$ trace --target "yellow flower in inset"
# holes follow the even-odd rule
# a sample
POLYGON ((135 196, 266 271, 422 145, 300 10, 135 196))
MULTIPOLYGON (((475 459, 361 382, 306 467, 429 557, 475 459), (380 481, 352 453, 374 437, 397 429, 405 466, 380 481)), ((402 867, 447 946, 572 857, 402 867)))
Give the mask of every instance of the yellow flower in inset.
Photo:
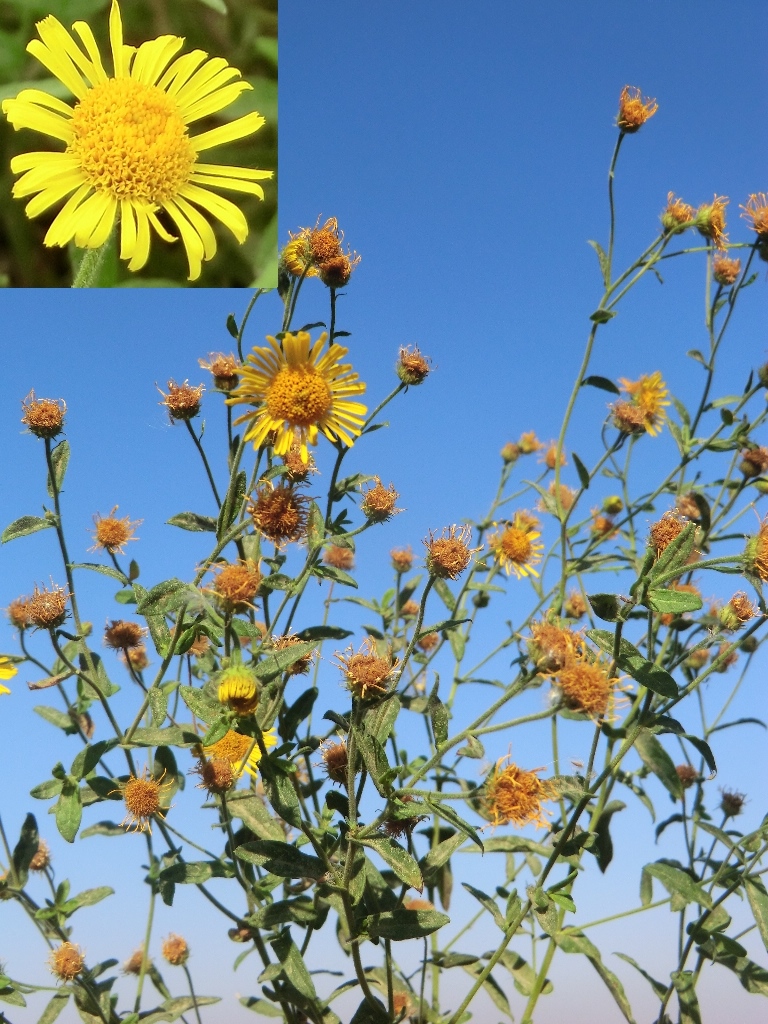
MULTIPOLYGON (((17 674, 17 670, 15 666, 7 656, 0 656, 0 679, 5 680, 11 679, 17 674)), ((7 694, 11 692, 8 688, 4 686, 0 682, 0 694, 7 694)))
POLYGON ((624 392, 631 396, 631 402, 642 416, 642 424, 651 437, 659 433, 667 416, 665 407, 670 405, 670 401, 666 397, 669 393, 660 372, 657 371, 649 375, 643 375, 635 382, 620 377, 620 383, 624 392))
POLYGON ((294 443, 299 445, 303 462, 308 463, 308 444, 316 445, 319 431, 332 441, 338 440, 350 446, 361 431, 367 409, 365 405, 349 399, 365 392, 366 386, 348 364, 341 361, 349 350, 335 343, 323 352, 327 334, 323 333, 313 345, 308 331, 301 331, 296 334, 286 333, 281 344, 275 337, 267 336, 269 347, 255 347, 242 366, 240 383, 226 404, 248 404, 256 407, 236 419, 235 424, 249 422, 243 438, 258 448, 270 438, 276 455, 286 455, 294 443))
MULTIPOLYGON (((259 747, 252 737, 229 730, 222 739, 211 745, 204 747, 203 752, 206 757, 216 760, 228 761, 238 776, 244 771, 254 777, 258 775, 258 765, 262 755, 259 747)), ((273 729, 261 734, 266 748, 276 747, 277 743, 277 737, 273 729)))
POLYGON ((530 516, 526 513, 516 513, 512 522, 507 524, 503 529, 488 538, 489 546, 508 575, 514 573, 518 579, 530 575, 539 576, 539 572, 533 567, 541 562, 541 552, 545 546, 541 543, 533 543, 541 536, 540 532, 530 526, 530 516))
POLYGON ((81 248, 98 248, 106 242, 117 220, 121 228, 120 256, 132 271, 141 270, 149 257, 151 228, 166 241, 175 241, 157 214, 164 210, 180 234, 189 260, 189 280, 199 278, 202 261, 213 258, 217 243, 208 218, 220 220, 242 244, 249 231, 242 210, 210 189, 222 189, 265 196, 257 181, 273 177, 270 171, 198 162, 201 152, 253 134, 265 123, 257 111, 191 137, 189 125, 230 105, 250 86, 223 58, 209 58, 201 49, 176 57, 185 40, 168 34, 134 47, 125 44, 118 0, 112 0, 109 28, 114 74, 107 75, 91 28, 82 21, 72 25, 80 45, 53 15, 36 24, 40 38, 30 42, 26 49, 57 78, 75 98, 73 106, 38 88, 27 88, 1 106, 12 127, 33 129, 65 144, 64 152, 28 152, 11 159, 11 172, 21 175, 12 189, 16 198, 33 196, 25 210, 31 219, 68 197, 44 237, 46 246, 65 246, 71 241, 81 248))

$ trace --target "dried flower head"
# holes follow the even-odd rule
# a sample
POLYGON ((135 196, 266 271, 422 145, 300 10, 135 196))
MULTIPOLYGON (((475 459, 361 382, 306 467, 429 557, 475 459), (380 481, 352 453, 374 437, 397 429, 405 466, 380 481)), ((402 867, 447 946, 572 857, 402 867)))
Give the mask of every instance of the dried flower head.
POLYGON ((623 133, 630 134, 637 132, 657 111, 658 107, 656 100, 647 97, 643 99, 639 88, 625 85, 620 95, 619 110, 617 117, 617 126, 623 133))
POLYGON ((345 287, 348 283, 355 267, 360 261, 361 257, 357 255, 350 255, 342 254, 326 261, 318 266, 320 280, 328 287, 333 288, 345 287))
POLYGON ((240 716, 251 715, 259 703, 260 687, 255 673, 241 663, 230 666, 221 673, 218 680, 218 698, 221 703, 226 704, 240 716))
MULTIPOLYGON (((630 396, 630 403, 640 415, 639 419, 635 418, 638 426, 624 432, 631 433, 641 432, 644 428, 652 437, 660 431, 666 418, 665 406, 669 406, 668 390, 660 372, 657 371, 649 375, 643 374, 637 381, 631 381, 624 378, 620 379, 621 389, 630 396)), ((613 406, 614 422, 621 429, 617 417, 617 407, 621 406, 621 416, 626 418, 631 425, 634 421, 632 415, 628 415, 623 402, 613 406)))
POLYGON ((718 253, 713 260, 713 276, 715 281, 724 286, 732 286, 739 276, 741 269, 741 260, 738 258, 729 258, 718 253))
MULTIPOLYGON (((385 834, 391 838, 396 839, 406 837, 411 835, 418 824, 425 820, 427 816, 422 814, 418 814, 415 810, 406 817, 391 815, 385 818, 382 824, 382 829, 385 834)), ((400 800, 401 803, 407 804, 416 802, 414 797, 406 793, 400 800)), ((418 804, 422 809, 425 804, 418 804)))
POLYGON ((686 525, 686 519, 674 511, 666 511, 660 520, 651 525, 649 543, 655 552, 658 558, 669 544, 681 534, 686 525))
POLYGON ((517 443, 520 453, 525 454, 531 454, 539 450, 544 446, 538 439, 534 431, 523 432, 520 437, 517 443))
POLYGON ((333 544, 329 544, 325 549, 323 553, 323 561, 325 564, 344 571, 348 571, 354 568, 355 561, 354 552, 351 548, 343 547, 333 544))
POLYGON ((698 772, 692 765, 685 763, 676 766, 675 770, 683 789, 689 789, 700 777, 698 772))
POLYGON ((699 671, 707 662, 709 658, 709 651, 705 648, 698 648, 689 653, 685 661, 685 665, 695 671, 699 671))
POLYGON ((312 453, 307 453, 307 460, 305 461, 302 456, 301 446, 299 442, 295 442, 290 447, 287 452, 283 455, 282 460, 286 468, 289 481, 293 483, 300 483, 306 480, 310 474, 318 473, 312 453))
POLYGON ((47 843, 44 839, 39 839, 37 849, 30 862, 29 869, 34 872, 43 872, 50 866, 52 858, 50 849, 47 843))
POLYGON ((411 897, 403 900, 403 908, 411 912, 430 911, 435 909, 434 904, 429 900, 419 897, 411 897))
POLYGON ((222 391, 228 392, 236 388, 239 378, 240 362, 231 352, 228 356, 221 352, 209 354, 207 360, 202 359, 198 360, 200 366, 211 371, 215 387, 222 391))
POLYGON ((752 573, 764 582, 768 582, 768 515, 761 521, 757 534, 749 538, 743 557, 748 571, 752 573))
POLYGON ((220 563, 213 568, 215 574, 212 586, 213 592, 227 611, 242 611, 248 608, 253 608, 253 602, 258 592, 262 579, 262 575, 256 563, 250 559, 241 559, 234 563, 220 563))
POLYGON ((66 605, 70 595, 66 589, 56 585, 51 581, 51 589, 34 587, 33 593, 28 603, 29 619, 33 625, 41 629, 52 629, 59 626, 64 622, 66 615, 66 605))
POLYGON ((468 566, 473 552, 480 549, 471 549, 468 545, 471 535, 471 527, 466 524, 460 527, 453 525, 443 529, 441 536, 436 537, 431 530, 428 538, 423 541, 427 549, 426 564, 429 574, 442 579, 456 579, 468 566))
POLYGON ((740 207, 744 212, 740 215, 750 222, 750 228, 756 232, 758 236, 768 236, 768 196, 765 192, 756 194, 751 194, 748 199, 747 204, 740 207))
POLYGON ((623 434, 643 434, 646 430, 645 414, 635 404, 625 401, 619 401, 610 406, 613 425, 623 434))
POLYGON ((712 204, 702 204, 697 210, 695 224, 700 234, 711 241, 719 249, 724 249, 728 239, 725 233, 725 208, 729 201, 727 197, 715 195, 712 204))
POLYGON ((695 218, 695 211, 692 206, 675 197, 673 192, 668 192, 667 205, 661 215, 662 225, 667 232, 674 233, 680 232, 693 225, 695 218))
POLYGON ((693 492, 689 492, 678 496, 676 503, 676 509, 684 517, 689 520, 697 521, 701 519, 701 510, 693 492))
POLYGON ((413 566, 414 556, 413 551, 409 545, 401 549, 393 549, 389 552, 392 565, 395 571, 402 574, 409 572, 413 566))
POLYGON ((397 1024, 413 1017, 416 1013, 416 1006, 408 992, 400 989, 393 989, 392 998, 394 1021, 397 1024))
POLYGON ((508 575, 514 573, 518 579, 531 575, 538 577, 540 573, 533 567, 540 563, 544 544, 535 542, 542 535, 536 529, 532 529, 526 516, 517 513, 512 520, 496 533, 490 535, 487 543, 499 563, 508 575))
POLYGON ((391 678, 399 663, 388 649, 383 656, 378 654, 375 639, 368 637, 363 643, 359 651, 354 654, 351 647, 343 654, 335 655, 343 672, 347 685, 354 696, 363 699, 380 697, 389 691, 391 678))
POLYGON ((721 800, 720 807, 723 813, 727 817, 734 817, 740 814, 746 801, 746 795, 737 791, 726 789, 721 789, 721 800))
POLYGON ((609 516, 604 515, 598 507, 591 510, 592 514, 592 522, 589 528, 594 538, 609 539, 616 535, 617 531, 614 520, 609 516))
POLYGON ((436 648, 440 641, 439 633, 433 632, 423 635, 417 642, 417 647, 425 653, 428 653, 436 648))
POLYGON ((159 392, 163 395, 163 401, 159 404, 167 406, 170 422, 189 420, 199 414, 203 393, 205 389, 203 384, 196 387, 190 385, 186 380, 180 385, 173 380, 169 380, 167 384, 168 390, 167 394, 158 388, 159 392))
POLYGON ((739 467, 740 472, 746 477, 750 478, 759 476, 768 469, 768 448, 764 447, 754 447, 742 451, 739 467))
POLYGON ((136 540, 135 529, 142 521, 131 521, 129 517, 117 518, 115 514, 119 506, 115 505, 108 516, 102 517, 100 513, 96 513, 93 518, 95 528, 93 532, 94 544, 90 551, 106 550, 109 554, 125 554, 125 546, 129 541, 136 540))
MULTIPOLYGON (((258 767, 262 754, 259 746, 252 737, 229 730, 222 738, 212 745, 203 748, 203 755, 214 761, 226 761, 233 769, 237 778, 245 771, 255 779, 258 774, 258 767)), ((262 740, 266 749, 272 748, 277 745, 277 738, 274 730, 262 733, 262 740)))
POLYGON ((278 547, 300 540, 306 534, 309 500, 306 496, 298 493, 294 486, 284 483, 275 486, 269 481, 265 481, 260 484, 248 509, 256 529, 264 536, 278 547))
POLYGON ((610 676, 608 667, 598 660, 590 661, 586 657, 570 655, 566 658, 565 663, 556 673, 556 681, 564 704, 569 710, 585 714, 595 718, 603 718, 607 713, 618 678, 610 676))
MULTIPOLYGON (((300 657, 284 670, 289 677, 290 676, 309 673, 313 661, 317 651, 314 650, 300 657)), ((305 642, 301 638, 294 634, 286 634, 271 637, 271 649, 275 651, 288 650, 292 647, 305 642)))
POLYGON ((291 240, 284 248, 281 254, 281 261, 286 270, 295 277, 310 277, 319 276, 328 287, 341 287, 347 283, 355 267, 359 264, 361 257, 349 250, 345 253, 342 247, 344 236, 335 217, 330 217, 321 227, 319 217, 314 228, 301 228, 297 234, 291 233, 291 240))
POLYGON ((191 771, 199 776, 201 780, 197 787, 204 789, 213 796, 220 795, 230 790, 235 783, 237 777, 229 760, 222 758, 214 758, 209 760, 201 757, 191 771))
POLYGON ((161 948, 162 955, 167 962, 174 966, 181 966, 185 964, 189 957, 190 952, 187 942, 182 936, 172 933, 163 941, 161 948))
POLYGON ((368 520, 375 523, 383 523, 404 510, 395 507, 399 495, 390 482, 389 487, 384 487, 379 476, 374 476, 374 484, 369 486, 367 490, 361 490, 362 495, 361 510, 368 520))
MULTIPOLYGON (((557 442, 551 441, 547 445, 543 455, 540 457, 540 461, 544 463, 549 470, 554 470, 557 463, 557 442)), ((561 451, 560 455, 559 464, 561 467, 567 465, 567 460, 565 452, 561 451)))
POLYGON ((403 618, 415 618, 418 614, 420 605, 412 599, 408 599, 400 608, 400 616, 403 618))
POLYGON ((575 590, 570 592, 563 606, 563 610, 568 617, 577 620, 583 617, 587 611, 587 604, 581 592, 575 590))
POLYGON ((33 389, 22 402, 23 414, 21 421, 36 437, 49 439, 58 435, 63 428, 63 422, 66 411, 66 404, 63 399, 36 399, 33 389))
POLYGON ((544 620, 539 623, 532 623, 531 628, 532 638, 526 641, 528 655, 536 666, 539 674, 548 675, 555 673, 565 665, 568 659, 581 652, 583 648, 583 639, 581 634, 544 620))
POLYGON ((511 464, 517 461, 521 453, 519 445, 513 442, 507 442, 502 448, 500 452, 503 461, 508 464, 511 464))
POLYGON ((396 372, 400 380, 407 386, 416 386, 421 384, 433 370, 429 358, 423 356, 418 347, 404 346, 400 348, 398 362, 396 366, 396 372))
POLYGON ((147 635, 147 629, 134 622, 119 620, 114 620, 105 628, 104 639, 105 645, 111 649, 124 651, 141 646, 143 637, 147 635))
POLYGON ((738 654, 735 649, 730 650, 730 644, 726 643, 722 643, 713 654, 713 661, 715 671, 722 674, 728 671, 738 660, 738 654))
POLYGON ((757 614, 758 610, 744 592, 737 592, 720 611, 719 616, 720 623, 723 628, 731 632, 739 630, 757 614))
POLYGON ((337 742, 327 741, 321 745, 322 764, 328 778, 335 784, 346 785, 347 780, 348 760, 347 744, 343 739, 337 742))
POLYGON ((537 509, 543 512, 548 512, 556 516, 558 513, 556 496, 559 496, 560 504, 561 508, 566 512, 572 508, 576 499, 576 491, 567 485, 561 483, 558 488, 554 480, 549 484, 548 491, 549 498, 545 499, 541 497, 537 503, 537 509))
MULTIPOLYGON (((143 948, 139 948, 132 953, 128 960, 124 962, 122 969, 122 973, 126 975, 133 975, 137 976, 141 973, 142 967, 145 961, 145 953, 143 948)), ((147 957, 147 969, 150 965, 150 961, 147 957)))
POLYGON ((532 822, 539 828, 547 825, 543 815, 542 801, 551 798, 551 788, 546 781, 537 778, 541 768, 531 771, 523 770, 506 758, 501 758, 495 765, 486 781, 485 800, 486 809, 494 825, 504 825, 511 822, 518 828, 532 822))
POLYGON ((150 665, 146 647, 143 643, 135 647, 123 651, 120 658, 136 672, 141 672, 150 665))
POLYGON ((80 947, 70 942, 66 941, 51 951, 48 962, 51 972, 61 981, 68 982, 73 980, 83 971, 85 963, 85 957, 80 947))
POLYGON ((30 599, 26 597, 22 596, 11 601, 6 609, 10 623, 18 629, 23 630, 32 624, 29 609, 30 599))
POLYGON ((162 806, 162 800, 172 786, 171 782, 162 783, 164 774, 157 780, 145 765, 141 776, 136 777, 132 773, 121 789, 126 809, 126 814, 121 824, 129 830, 151 833, 151 819, 156 815, 163 817, 168 808, 162 806))

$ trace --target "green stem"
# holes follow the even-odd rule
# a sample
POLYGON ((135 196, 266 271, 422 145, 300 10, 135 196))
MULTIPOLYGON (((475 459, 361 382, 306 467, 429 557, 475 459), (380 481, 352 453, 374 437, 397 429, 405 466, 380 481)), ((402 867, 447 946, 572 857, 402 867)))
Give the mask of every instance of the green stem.
POLYGON ((100 274, 106 255, 113 244, 115 235, 113 230, 111 235, 101 247, 94 249, 85 249, 71 287, 76 288, 98 287, 100 274))

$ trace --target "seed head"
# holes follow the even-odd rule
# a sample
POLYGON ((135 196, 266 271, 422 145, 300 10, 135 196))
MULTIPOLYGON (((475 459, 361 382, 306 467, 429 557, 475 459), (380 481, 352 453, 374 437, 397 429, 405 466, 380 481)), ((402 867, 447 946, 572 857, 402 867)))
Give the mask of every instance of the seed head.
POLYGON ((391 677, 400 662, 388 650, 383 657, 378 654, 375 640, 369 636, 363 643, 359 652, 353 653, 351 647, 343 654, 336 655, 340 667, 344 674, 347 685, 354 696, 365 700, 383 696, 389 691, 391 677))
MULTIPOLYGON (((316 651, 311 651, 294 662, 285 670, 286 674, 290 676, 309 673, 316 651)), ((271 640, 271 648, 275 651, 286 650, 304 642, 297 636, 293 634, 286 634, 279 636, 273 636, 271 640)))
POLYGON ((488 814, 495 825, 504 825, 511 822, 519 828, 531 822, 535 823, 537 828, 547 826, 543 815, 542 801, 551 798, 551 786, 537 777, 542 768, 527 771, 510 762, 503 767, 506 757, 497 762, 486 781, 485 803, 488 814))
POLYGON ((185 939, 177 934, 171 933, 163 942, 161 948, 162 955, 169 964, 176 966, 180 966, 184 965, 189 957, 189 948, 185 939))
POLYGON ((694 492, 687 492, 689 493, 678 496, 676 504, 677 511, 688 520, 697 521, 701 519, 701 511, 695 497, 694 492))
POLYGON ((504 462, 508 464, 516 462, 521 453, 519 445, 513 442, 508 442, 501 449, 500 454, 504 462))
POLYGON ((114 506, 108 517, 102 517, 100 513, 96 513, 93 518, 95 529, 93 533, 94 544, 90 551, 106 550, 110 554, 125 554, 125 546, 129 541, 136 540, 135 529, 142 521, 130 521, 129 517, 118 518, 114 516, 119 506, 114 506))
POLYGON ((70 595, 66 589, 55 585, 51 580, 51 589, 44 588, 39 589, 36 584, 28 605, 29 619, 34 626, 41 629, 52 629, 58 627, 64 622, 66 615, 66 604, 70 595))
POLYGON ((198 415, 204 390, 204 385, 190 386, 186 380, 180 385, 173 380, 169 380, 167 384, 168 390, 167 394, 158 388, 159 392, 163 395, 163 401, 159 404, 167 406, 170 422, 188 420, 198 415))
POLYGON ((257 594, 262 580, 262 575, 256 563, 250 559, 241 560, 235 563, 221 563, 214 568, 215 575, 212 587, 213 591, 226 610, 233 611, 243 611, 249 608, 253 608, 253 601, 257 594))
POLYGON ((685 518, 673 511, 667 511, 660 520, 650 526, 650 545, 655 550, 657 559, 668 545, 681 534, 686 524, 685 518))
POLYGON ((399 573, 403 574, 409 572, 413 565, 414 555, 410 545, 402 549, 392 549, 389 554, 394 570, 399 573))
POLYGON ((31 433, 40 438, 52 438, 58 435, 63 428, 63 422, 66 411, 66 404, 63 399, 36 399, 33 389, 22 402, 23 414, 21 422, 26 425, 31 433))
POLYGON ((693 225, 695 218, 695 211, 692 206, 675 197, 673 192, 668 192, 667 205, 661 216, 662 225, 668 233, 678 233, 693 225))
POLYGON ((414 912, 423 911, 430 911, 435 909, 434 904, 429 900, 417 897, 412 897, 404 900, 403 905, 404 909, 414 912))
POLYGON ((123 798, 126 808, 126 815, 122 823, 129 831, 148 831, 151 835, 151 818, 156 815, 164 816, 166 809, 162 808, 161 801, 163 790, 170 787, 171 783, 162 784, 162 775, 159 780, 149 773, 149 769, 145 766, 141 776, 137 777, 132 774, 123 786, 123 798))
POLYGON ((51 854, 50 849, 47 843, 44 839, 40 839, 38 843, 38 847, 30 862, 29 867, 32 872, 43 872, 51 863, 51 854))
MULTIPOLYGON (((543 455, 539 460, 544 463, 549 470, 554 470, 557 462, 557 442, 551 441, 546 447, 543 455)), ((560 455, 559 464, 561 467, 567 465, 567 461, 565 453, 561 451, 560 455)))
POLYGON ((737 791, 726 789, 721 789, 721 800, 720 807, 723 813, 727 817, 734 817, 740 814, 746 801, 746 795, 737 791))
POLYGON ((604 515, 599 509, 595 508, 592 512, 593 519, 590 528, 592 535, 597 538, 608 539, 616 535, 617 531, 614 520, 609 516, 604 515))
POLYGON ((418 615, 419 609, 419 604, 415 601, 410 599, 404 603, 400 609, 400 614, 402 618, 414 618, 418 615))
POLYGON ((468 545, 471 535, 471 527, 467 524, 460 527, 453 525, 443 529, 441 536, 436 537, 431 530, 428 538, 423 541, 427 549, 426 564, 430 575, 443 579, 456 579, 468 566, 473 552, 480 549, 471 549, 468 545))
POLYGON ((642 410, 632 403, 625 401, 618 401, 611 406, 612 420, 614 425, 620 432, 629 435, 646 433, 646 417, 642 410))
POLYGON ((226 704, 242 717, 252 714, 259 702, 259 685, 255 674, 243 665, 239 664, 231 666, 223 671, 219 677, 218 686, 218 698, 221 703, 226 704))
POLYGON ((384 487, 379 476, 374 476, 375 484, 362 492, 361 510, 369 521, 375 523, 382 523, 388 520, 403 510, 395 507, 399 495, 391 483, 388 488, 384 487))
POLYGON ((318 266, 319 276, 322 283, 331 288, 341 288, 347 286, 355 266, 360 262, 360 257, 356 255, 352 256, 343 253, 328 260, 318 266))
POLYGON ((300 443, 293 443, 282 459, 287 471, 287 475, 291 483, 300 483, 306 480, 309 475, 318 472, 312 454, 308 452, 306 463, 302 457, 302 451, 300 443))
POLYGON ((642 98, 640 89, 626 84, 620 95, 619 108, 616 125, 624 134, 632 134, 638 131, 657 111, 658 105, 655 99, 642 98))
POLYGON ((699 671, 705 665, 709 658, 709 651, 704 648, 698 648, 698 649, 691 651, 685 661, 686 666, 695 671, 699 671))
POLYGON ((432 370, 430 360, 422 355, 418 347, 405 346, 400 348, 398 362, 396 368, 397 375, 406 386, 416 386, 422 384, 432 370))
POLYGON ((587 610, 587 605, 582 594, 575 590, 570 592, 563 606, 563 610, 568 617, 577 620, 583 617, 587 610))
POLYGON ((220 795, 231 789, 235 782, 237 777, 229 760, 221 758, 213 758, 209 760, 203 757, 198 760, 192 772, 199 775, 201 780, 197 788, 204 788, 212 795, 220 795))
POLYGON ((142 639, 148 631, 136 623, 122 620, 113 620, 111 624, 105 628, 104 641, 105 645, 111 649, 125 651, 142 646, 142 639))
POLYGON ((608 668, 599 661, 591 661, 582 656, 571 655, 566 657, 565 663, 556 673, 557 684, 563 699, 563 703, 569 710, 585 714, 594 718, 602 718, 606 715, 613 693, 613 689, 618 681, 616 677, 610 677, 608 668))
POLYGON ((220 352, 210 354, 207 360, 202 359, 198 360, 200 366, 211 371, 215 387, 222 391, 230 392, 238 385, 240 364, 232 352, 228 356, 220 352))
POLYGON ((722 627, 731 632, 739 630, 757 614, 757 609, 752 603, 744 592, 737 592, 720 611, 719 620, 722 627))
POLYGON ((768 515, 760 523, 758 533, 749 539, 743 556, 747 569, 764 582, 768 582, 768 515))
POLYGON ((768 196, 766 193, 750 194, 746 205, 739 207, 744 211, 741 216, 750 222, 750 228, 755 231, 759 239, 768 238, 768 196))
POLYGON ((713 276, 715 281, 724 286, 732 286, 739 276, 741 269, 741 260, 738 258, 729 258, 718 253, 713 260, 713 276))
POLYGON ((723 250, 728 239, 725 233, 725 208, 729 201, 727 197, 715 195, 712 203, 700 206, 696 212, 695 225, 702 236, 712 241, 716 248, 723 250))
POLYGON ((150 665, 146 647, 143 643, 135 647, 123 651, 120 658, 135 671, 140 673, 150 665))
POLYGON ((306 535, 309 499, 296 491, 293 485, 282 483, 274 486, 268 481, 264 481, 258 488, 248 510, 252 517, 255 528, 278 548, 299 540, 306 535))
MULTIPOLYGON (((122 973, 126 975, 133 975, 137 976, 141 973, 142 965, 144 962, 144 951, 142 947, 133 952, 127 961, 123 964, 122 973)), ((147 957, 147 967, 150 967, 150 961, 147 957)))
POLYGON ((359 264, 361 257, 348 249, 345 254, 342 247, 344 236, 335 217, 331 217, 321 227, 319 217, 314 228, 303 228, 296 234, 291 233, 291 240, 283 249, 280 262, 287 272, 296 277, 318 277, 329 287, 341 287, 347 284, 354 268, 359 264))
POLYGON ((531 627, 532 638, 526 641, 528 656, 535 664, 539 675, 549 675, 557 672, 566 664, 567 660, 583 651, 583 639, 581 634, 544 620, 539 623, 533 623, 531 627))
POLYGON ((338 742, 326 741, 321 747, 322 763, 327 776, 334 784, 346 785, 347 781, 348 761, 347 743, 342 740, 338 742))
POLYGON ((354 551, 350 548, 343 547, 333 544, 329 544, 324 551, 323 556, 323 563, 343 571, 348 571, 354 568, 355 561, 354 556, 354 551))
POLYGON ((747 478, 758 477, 768 469, 768 448, 764 447, 756 447, 742 451, 741 460, 739 466, 739 471, 747 478))
POLYGON ((22 631, 32 624, 29 608, 30 599, 22 596, 11 601, 6 610, 11 624, 22 631))
POLYGON ((48 962, 52 973, 61 981, 69 982, 75 979, 83 970, 85 962, 85 957, 80 947, 70 942, 66 941, 51 951, 48 962))
POLYGON ((200 633, 188 649, 187 653, 198 658, 204 656, 211 646, 211 642, 209 638, 205 633, 200 633))
POLYGON ((417 647, 424 652, 428 653, 438 646, 440 639, 439 633, 434 632, 426 634, 417 641, 417 647))
POLYGON ((692 765, 685 763, 676 766, 675 770, 684 790, 690 788, 700 777, 698 772, 692 765))

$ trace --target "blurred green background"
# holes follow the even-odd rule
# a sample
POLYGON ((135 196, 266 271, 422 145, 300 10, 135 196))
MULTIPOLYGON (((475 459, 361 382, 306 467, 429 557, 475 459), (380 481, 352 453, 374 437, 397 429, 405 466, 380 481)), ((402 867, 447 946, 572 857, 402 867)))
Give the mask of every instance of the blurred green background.
MULTIPOLYGON (((219 247, 215 258, 206 264, 194 287, 276 287, 277 276, 277 0, 121 0, 125 42, 135 45, 163 34, 181 35, 186 41, 182 53, 199 47, 211 56, 222 56, 254 87, 215 117, 192 123, 193 135, 257 109, 267 122, 254 136, 211 150, 205 157, 210 162, 275 170, 275 178, 264 182, 265 201, 238 193, 221 193, 241 207, 250 225, 249 237, 241 247, 226 228, 213 222, 219 247)), ((62 145, 42 134, 23 129, 16 133, 0 114, 0 285, 14 287, 69 287, 82 251, 71 245, 70 250, 43 246, 44 235, 62 203, 31 222, 24 213, 25 201, 12 199, 10 161, 15 154, 32 150, 60 149, 62 145)), ((95 34, 108 74, 112 69, 108 35, 108 20, 111 0, 0 0, 0 102, 33 83, 70 103, 73 99, 62 84, 25 51, 27 43, 38 35, 34 23, 53 13, 68 31, 77 20, 87 21, 95 34)), ((182 243, 166 244, 153 234, 150 259, 141 272, 130 273, 114 252, 110 253, 105 283, 126 287, 187 286, 188 264, 182 243)))

